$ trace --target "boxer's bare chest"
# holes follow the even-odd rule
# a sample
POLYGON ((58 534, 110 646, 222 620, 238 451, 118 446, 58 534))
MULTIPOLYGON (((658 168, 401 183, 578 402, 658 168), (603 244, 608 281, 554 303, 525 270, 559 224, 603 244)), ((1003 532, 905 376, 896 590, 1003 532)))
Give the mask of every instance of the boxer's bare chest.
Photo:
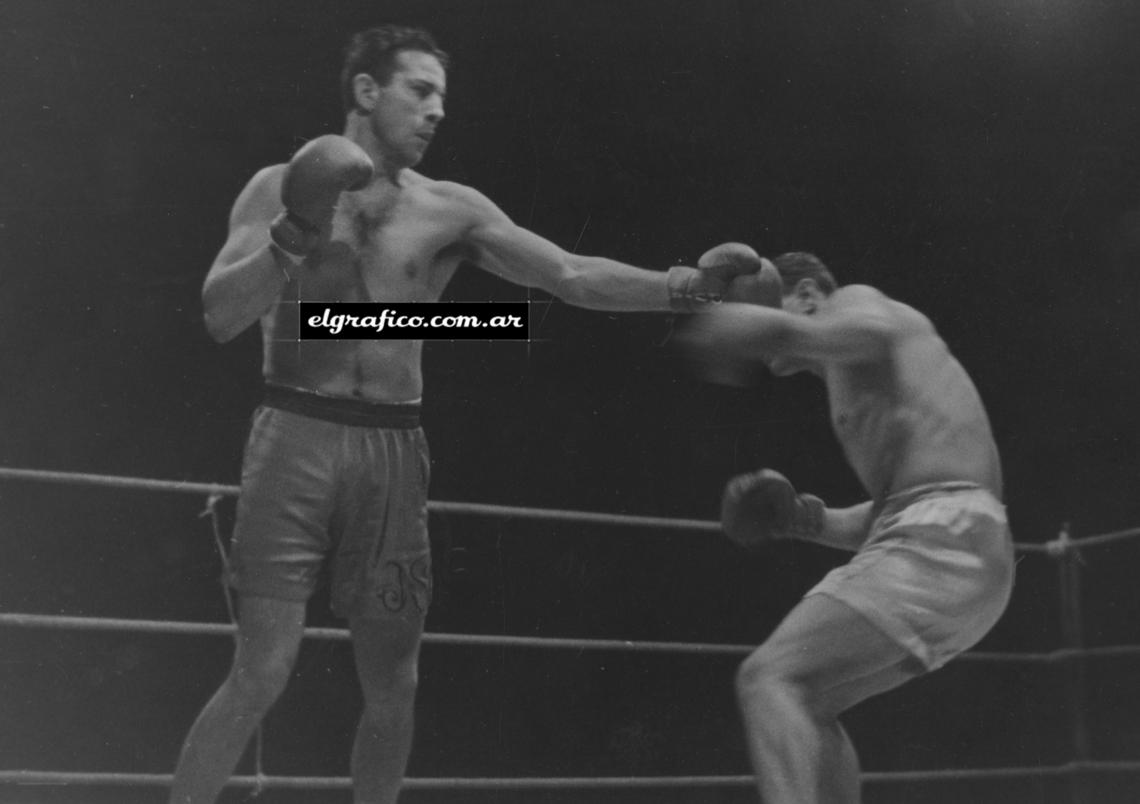
POLYGON ((385 186, 356 193, 345 193, 340 197, 327 240, 308 265, 305 281, 299 289, 299 298, 329 301, 396 302, 437 300, 453 274, 462 253, 459 242, 462 226, 445 200, 423 186, 408 187, 385 186))

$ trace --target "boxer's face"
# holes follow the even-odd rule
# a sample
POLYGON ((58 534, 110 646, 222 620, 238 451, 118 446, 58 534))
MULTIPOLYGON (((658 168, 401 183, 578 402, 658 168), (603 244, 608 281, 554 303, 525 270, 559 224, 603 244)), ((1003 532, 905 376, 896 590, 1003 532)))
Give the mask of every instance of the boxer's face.
POLYGON ((387 157, 397 164, 410 167, 421 161, 444 116, 444 101, 446 93, 446 74, 442 65, 435 56, 417 50, 406 50, 396 54, 394 71, 388 83, 382 86, 373 83, 366 91, 372 104, 369 114, 373 134, 387 157))
POLYGON ((802 315, 812 315, 817 311, 824 298, 823 294, 814 280, 805 278, 799 281, 791 292, 785 294, 782 299, 782 308, 787 312, 802 315))

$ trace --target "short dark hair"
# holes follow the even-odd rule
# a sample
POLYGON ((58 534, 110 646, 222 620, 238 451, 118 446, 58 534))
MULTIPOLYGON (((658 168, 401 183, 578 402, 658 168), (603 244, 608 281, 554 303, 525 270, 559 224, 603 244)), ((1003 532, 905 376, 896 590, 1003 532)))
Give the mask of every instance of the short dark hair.
POLYGON ((790 293, 802 279, 813 279, 824 294, 829 295, 835 291, 838 286, 834 277, 825 264, 816 255, 806 252, 788 252, 771 259, 779 272, 782 280, 784 294, 790 293))
POLYGON ((389 82, 395 69, 395 57, 402 51, 419 51, 436 57, 446 70, 448 63, 448 55, 440 49, 432 35, 422 28, 393 25, 385 25, 361 31, 353 35, 345 48, 341 78, 342 103, 347 113, 356 107, 353 85, 354 77, 362 73, 368 74, 382 86, 389 82))

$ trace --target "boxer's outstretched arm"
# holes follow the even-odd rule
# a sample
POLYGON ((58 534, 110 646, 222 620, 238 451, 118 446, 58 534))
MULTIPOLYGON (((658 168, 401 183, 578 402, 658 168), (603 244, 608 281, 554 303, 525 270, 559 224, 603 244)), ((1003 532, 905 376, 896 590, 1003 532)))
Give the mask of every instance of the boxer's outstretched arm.
POLYGON ((442 182, 438 185, 465 220, 464 242, 471 250, 473 263, 517 285, 539 288, 573 305, 601 310, 664 311, 671 310, 667 272, 645 270, 610 259, 571 254, 552 242, 517 225, 488 198, 469 187, 442 182))
POLYGON ((293 261, 276 247, 271 247, 268 226, 282 208, 279 196, 283 165, 263 169, 253 177, 236 200, 230 217, 228 238, 216 258, 204 282, 202 296, 205 324, 210 336, 221 343, 230 340, 259 319, 279 298, 290 271, 296 271, 293 261))

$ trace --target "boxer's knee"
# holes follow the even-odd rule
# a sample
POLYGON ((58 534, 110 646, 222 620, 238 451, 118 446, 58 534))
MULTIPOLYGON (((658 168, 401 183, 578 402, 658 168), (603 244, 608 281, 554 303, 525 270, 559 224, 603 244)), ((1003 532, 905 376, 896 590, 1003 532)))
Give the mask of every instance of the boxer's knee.
POLYGON ((361 682, 365 716, 375 722, 382 722, 393 715, 393 713, 413 706, 418 686, 418 673, 415 661, 405 661, 374 672, 361 674, 361 682))
POLYGON ((280 656, 255 657, 247 657, 235 664, 228 678, 228 682, 241 708, 252 713, 265 713, 284 691, 292 674, 293 662, 289 657, 280 656))
POLYGON ((779 713, 788 711, 792 709, 821 717, 825 715, 822 698, 818 696, 796 666, 777 653, 767 651, 762 647, 747 658, 738 668, 735 680, 735 688, 738 701, 744 712, 767 712, 769 717, 778 717, 779 713))

